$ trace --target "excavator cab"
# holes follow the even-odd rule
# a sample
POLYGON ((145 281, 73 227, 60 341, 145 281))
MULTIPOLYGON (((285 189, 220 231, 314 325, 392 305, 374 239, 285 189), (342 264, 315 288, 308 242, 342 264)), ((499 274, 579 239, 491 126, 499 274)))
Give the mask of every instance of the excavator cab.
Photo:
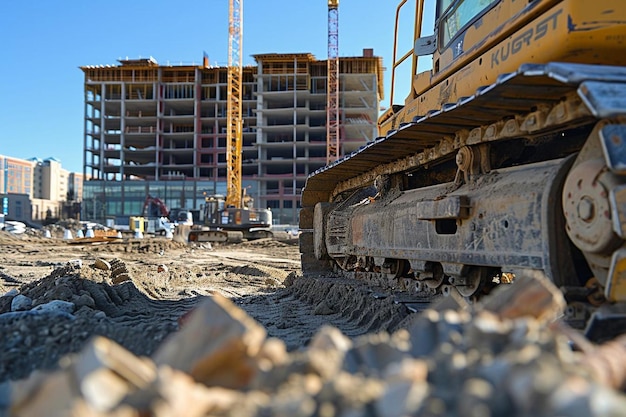
POLYGON ((205 200, 204 215, 204 224, 208 226, 217 226, 222 224, 221 214, 225 207, 225 197, 221 195, 208 196, 205 200))

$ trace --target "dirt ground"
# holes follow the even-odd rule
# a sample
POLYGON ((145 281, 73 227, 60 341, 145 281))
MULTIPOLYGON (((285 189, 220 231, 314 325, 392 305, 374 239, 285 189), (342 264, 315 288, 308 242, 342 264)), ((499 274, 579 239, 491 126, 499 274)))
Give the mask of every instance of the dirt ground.
MULTIPOLYGON (((163 238, 125 239, 96 244, 65 240, 57 230, 50 239, 33 230, 18 236, 0 230, 0 415, 37 415, 53 406, 75 411, 52 415, 135 415, 297 416, 531 416, 622 416, 626 405, 626 336, 610 346, 572 352, 569 333, 546 318, 534 320, 517 311, 520 304, 514 301, 525 283, 535 285, 535 279, 523 280, 483 305, 470 308, 455 296, 439 299, 438 307, 412 306, 424 314, 410 314, 407 306, 360 280, 337 277, 301 277, 298 239, 287 236, 228 245, 193 245, 163 238), (110 339, 144 360, 132 362, 135 367, 154 358, 177 337, 196 347, 188 329, 225 331, 221 307, 206 316, 189 314, 195 307, 215 303, 219 293, 263 327, 265 348, 250 362, 258 365, 254 379, 228 391, 230 376, 217 385, 199 380, 193 369, 179 380, 168 366, 158 366, 158 377, 144 390, 134 391, 110 404, 109 414, 86 414, 73 379, 75 393, 57 402, 54 390, 67 385, 55 383, 72 373, 73 354, 93 345, 97 335, 110 339), (13 403, 8 399, 12 384, 21 384, 13 403), (275 340, 282 346, 286 355, 277 355, 275 340), (52 371, 49 381, 39 371, 52 371), (162 411, 164 398, 169 412, 162 411)), ((537 293, 545 303, 537 312, 554 314, 553 289, 537 293)), ((221 364, 228 353, 217 350, 217 357, 197 358, 199 364, 221 364)), ((89 403, 92 408, 111 395, 103 384, 89 403)), ((238 357, 238 350, 229 363, 248 366, 252 357, 238 357)), ((98 375, 120 378, 102 365, 98 375)), ((246 318, 226 324, 242 328, 246 318)), ((217 342, 198 337, 202 346, 217 342)))
MULTIPOLYGON (((285 235, 273 240, 260 240, 231 245, 194 245, 161 238, 128 239, 104 244, 75 244, 58 237, 47 239, 35 234, 14 235, 0 231, 0 294, 13 294, 17 291, 32 300, 33 305, 45 304, 53 300, 64 300, 76 304, 75 318, 68 315, 38 315, 14 317, 11 313, 0 316, 0 334, 12 336, 0 338, 0 381, 24 378, 37 369, 54 369, 64 355, 79 351, 92 335, 102 335, 117 342, 137 355, 150 356, 167 336, 179 327, 181 317, 207 296, 218 293, 232 300, 267 329, 268 335, 282 339, 290 351, 303 347, 322 325, 332 324, 351 337, 373 331, 400 319, 391 305, 386 312, 379 305, 375 314, 362 307, 362 302, 348 302, 350 295, 343 300, 361 311, 351 314, 329 305, 326 296, 329 288, 309 289, 307 304, 286 287, 300 276, 300 264, 297 238, 285 235), (102 260, 111 265, 111 270, 98 269, 95 265, 102 260)), ((11 296, 0 297, 0 313, 11 312, 11 296)))

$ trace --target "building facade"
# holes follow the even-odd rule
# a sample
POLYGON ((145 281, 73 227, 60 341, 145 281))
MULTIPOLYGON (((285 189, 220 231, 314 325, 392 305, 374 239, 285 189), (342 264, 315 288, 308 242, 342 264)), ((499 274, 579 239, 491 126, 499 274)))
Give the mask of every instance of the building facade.
POLYGON ((80 213, 80 203, 82 199, 83 173, 73 173, 63 169, 60 161, 54 158, 49 158, 42 160, 35 158, 27 160, 0 155, 0 167, 2 167, 2 174, 0 178, 0 213, 13 220, 42 222, 47 218, 65 218, 70 217, 77 218, 80 213))
MULTIPOLYGON (((210 67, 206 61, 203 65, 160 66, 153 58, 121 61, 115 66, 81 66, 85 76, 85 116, 84 175, 91 179, 84 182, 83 217, 95 221, 139 215, 147 195, 161 199, 169 208, 182 207, 201 213, 205 195, 226 193, 227 80, 228 68, 210 67)), ((310 53, 296 54, 264 54, 255 56, 257 66, 244 66, 242 77, 242 185, 248 195, 253 197, 255 207, 271 208, 276 224, 297 224, 300 194, 308 175, 326 164, 326 61, 318 61, 310 53)), ((349 153, 376 137, 376 121, 383 92, 382 59, 366 49, 363 56, 340 58, 340 104, 341 154, 349 153)))
POLYGON ((4 194, 25 194, 32 198, 33 194, 33 189, 34 163, 30 160, 19 159, 8 156, 0 155, 0 166, 2 169, 2 174, 0 177, 0 191, 4 194))

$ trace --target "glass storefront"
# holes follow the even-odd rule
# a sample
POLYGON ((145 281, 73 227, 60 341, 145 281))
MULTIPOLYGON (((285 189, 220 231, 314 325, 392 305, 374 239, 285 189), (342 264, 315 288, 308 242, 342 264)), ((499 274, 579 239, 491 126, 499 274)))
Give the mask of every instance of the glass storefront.
POLYGON ((93 180, 84 182, 82 212, 80 218, 104 224, 114 218, 116 222, 128 221, 129 216, 141 216, 147 196, 160 199, 168 209, 177 208, 184 208, 200 212, 204 205, 205 195, 211 195, 226 189, 225 184, 217 184, 211 181, 122 181, 117 182, 93 180))

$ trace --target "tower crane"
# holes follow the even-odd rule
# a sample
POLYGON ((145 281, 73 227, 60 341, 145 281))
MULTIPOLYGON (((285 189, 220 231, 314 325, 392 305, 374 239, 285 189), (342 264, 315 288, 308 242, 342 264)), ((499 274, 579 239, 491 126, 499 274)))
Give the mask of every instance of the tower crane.
POLYGON ((204 226, 190 230, 188 240, 192 242, 236 242, 242 239, 255 239, 272 237, 272 212, 268 209, 256 209, 252 207, 252 200, 249 196, 244 200, 242 193, 242 147, 243 142, 242 131, 243 120, 242 115, 242 103, 243 73, 241 52, 243 33, 243 0, 229 0, 229 36, 227 90, 227 196, 219 195, 205 196, 204 219, 204 226))
POLYGON ((241 180, 242 162, 241 158, 242 146, 242 59, 241 53, 243 33, 243 0, 229 0, 229 39, 228 56, 227 99, 227 186, 226 205, 230 207, 242 208, 242 185, 241 180))
POLYGON ((339 0, 328 0, 328 47, 327 70, 327 119, 326 123, 327 133, 327 165, 338 159, 339 155, 340 145, 339 114, 339 66, 338 43, 338 14, 339 0))

